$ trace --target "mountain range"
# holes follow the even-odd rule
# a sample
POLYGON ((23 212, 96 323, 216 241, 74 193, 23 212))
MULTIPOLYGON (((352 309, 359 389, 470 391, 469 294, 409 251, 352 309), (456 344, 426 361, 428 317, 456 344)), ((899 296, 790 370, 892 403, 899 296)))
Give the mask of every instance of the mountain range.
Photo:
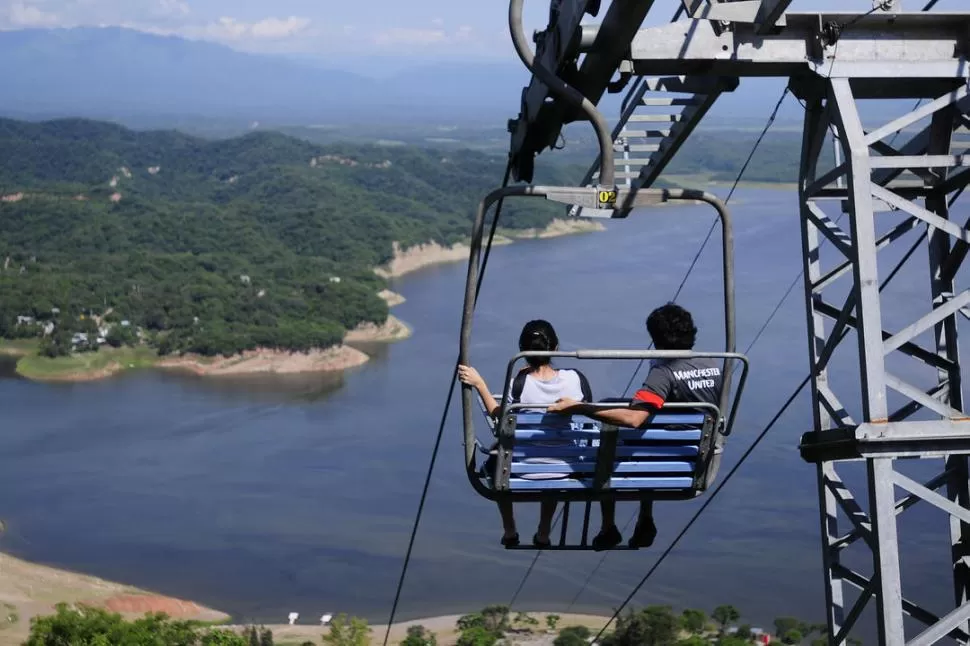
POLYGON ((12 117, 44 118, 77 116, 127 121, 133 118, 184 116, 307 124, 349 117, 360 120, 438 120, 456 117, 491 120, 501 114, 517 112, 519 91, 529 78, 527 70, 515 65, 443 61, 416 65, 402 73, 381 77, 342 71, 342 64, 328 61, 310 62, 281 56, 245 53, 214 43, 150 34, 123 28, 38 29, 0 32, 0 86, 0 111, 12 117))
MULTIPOLYGON (((153 118, 152 126, 165 126, 179 119, 228 119, 305 125, 334 121, 427 122, 504 124, 504 119, 517 115, 522 88, 530 82, 529 72, 519 63, 448 60, 403 62, 394 60, 382 74, 379 60, 329 60, 246 53, 219 44, 152 34, 116 27, 60 29, 34 29, 0 32, 0 85, 0 112, 8 116, 31 119, 76 116, 120 121, 127 124, 153 118)), ((709 118, 712 123, 764 121, 783 82, 777 79, 748 79, 744 91, 724 96, 709 118)), ((792 102, 785 105, 780 118, 798 118, 801 109, 792 102)))

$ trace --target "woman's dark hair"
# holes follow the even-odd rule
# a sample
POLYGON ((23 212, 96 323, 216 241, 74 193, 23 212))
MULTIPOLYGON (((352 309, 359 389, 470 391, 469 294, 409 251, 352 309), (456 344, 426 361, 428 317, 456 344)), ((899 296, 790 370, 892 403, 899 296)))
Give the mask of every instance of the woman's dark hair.
POLYGON ((695 344, 697 329, 694 324, 690 313, 683 308, 673 303, 668 303, 652 311, 646 322, 646 326, 657 350, 691 350, 695 344))
MULTIPOLYGON (((554 351, 558 349, 559 341, 555 331, 551 324, 544 320, 532 320, 525 324, 519 337, 519 351, 554 351)), ((550 363, 550 359, 545 357, 527 357, 526 360, 529 366, 535 369, 542 365, 550 363)))

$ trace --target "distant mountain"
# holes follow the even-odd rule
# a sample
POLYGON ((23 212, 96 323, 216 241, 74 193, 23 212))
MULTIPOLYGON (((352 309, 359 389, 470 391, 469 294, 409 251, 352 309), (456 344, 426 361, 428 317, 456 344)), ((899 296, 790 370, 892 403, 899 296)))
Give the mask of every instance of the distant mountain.
MULTIPOLYGON (((326 124, 361 124, 365 133, 369 128, 421 124, 490 125, 504 129, 505 120, 518 115, 522 89, 531 80, 528 72, 518 61, 500 62, 439 61, 368 58, 329 59, 245 53, 217 44, 112 27, 100 28, 40 29, 0 32, 0 114, 22 119, 46 119, 76 116, 117 121, 136 128, 182 128, 195 131, 228 129, 234 133, 256 121, 267 127, 326 124)), ((786 80, 774 78, 749 78, 733 93, 724 93, 705 120, 704 127, 760 129, 773 108, 786 80)), ((800 127, 803 109, 789 96, 779 111, 776 127, 800 127)), ((622 95, 606 95, 600 107, 610 120, 617 117, 622 95)), ((872 116, 886 122, 912 106, 899 103, 872 116)), ((380 133, 380 138, 399 139, 392 133, 380 133)))
POLYGON ((528 81, 528 73, 522 66, 452 62, 426 65, 384 79, 325 68, 321 64, 277 56, 244 53, 216 44, 111 27, 107 28, 41 29, 0 32, 0 86, 0 111, 15 117, 48 117, 77 116, 114 119, 125 122, 144 117, 223 118, 299 123, 351 118, 360 120, 499 119, 517 112, 520 87, 528 81))

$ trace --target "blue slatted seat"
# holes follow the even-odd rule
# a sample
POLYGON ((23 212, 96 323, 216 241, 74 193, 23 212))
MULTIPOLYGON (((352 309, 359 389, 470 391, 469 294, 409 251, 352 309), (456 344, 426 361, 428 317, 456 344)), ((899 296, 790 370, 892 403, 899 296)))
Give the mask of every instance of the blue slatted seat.
MULTIPOLYGON (((540 492, 588 489, 594 487, 599 452, 601 427, 599 423, 581 416, 572 417, 541 412, 519 411, 516 415, 515 440, 511 453, 509 487, 512 492, 540 492)), ((690 410, 657 413, 643 429, 621 428, 617 430, 617 440, 608 487, 615 490, 689 491, 695 487, 695 473, 705 426, 711 424, 710 415, 690 410)))

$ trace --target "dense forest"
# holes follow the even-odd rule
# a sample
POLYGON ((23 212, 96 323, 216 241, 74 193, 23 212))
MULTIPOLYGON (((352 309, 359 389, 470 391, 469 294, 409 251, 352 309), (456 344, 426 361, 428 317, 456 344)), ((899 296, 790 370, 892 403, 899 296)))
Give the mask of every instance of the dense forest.
MULTIPOLYGON (((383 283, 371 270, 393 258, 393 241, 405 248, 430 241, 449 244, 466 238, 474 209, 482 196, 502 181, 504 159, 475 151, 439 151, 410 147, 335 144, 324 147, 277 133, 257 132, 230 139, 206 140, 171 131, 138 132, 110 123, 75 119, 32 123, 0 119, 0 299, 0 338, 43 336, 42 350, 50 356, 69 353, 81 334, 103 337, 113 345, 137 342, 139 336, 165 353, 231 354, 258 346, 301 350, 338 344, 345 331, 363 322, 384 322, 388 305, 377 296, 383 283)), ((532 202, 507 205, 502 224, 508 228, 542 227, 564 211, 556 205, 532 202)), ((545 169, 541 182, 577 183, 582 169, 561 165, 545 169)))

